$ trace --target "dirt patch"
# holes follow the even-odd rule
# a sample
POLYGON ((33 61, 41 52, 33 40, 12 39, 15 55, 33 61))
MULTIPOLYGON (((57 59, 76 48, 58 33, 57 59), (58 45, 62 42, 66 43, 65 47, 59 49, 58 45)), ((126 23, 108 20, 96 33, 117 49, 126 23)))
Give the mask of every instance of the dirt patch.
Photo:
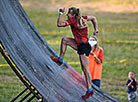
POLYGON ((45 9, 53 11, 57 10, 59 7, 58 5, 50 4, 44 3, 46 2, 42 2, 38 1, 40 2, 36 1, 30 1, 32 0, 28 1, 21 1, 21 5, 25 8, 32 8, 41 9, 45 9))
POLYGON ((103 12, 114 12, 118 13, 123 12, 138 12, 138 7, 130 5, 123 5, 109 4, 105 2, 101 2, 103 3, 85 3, 85 5, 83 4, 80 5, 81 8, 87 9, 87 8, 95 11, 96 12, 100 12, 98 11, 103 12))
POLYGON ((81 0, 79 1, 71 0, 67 1, 63 0, 59 1, 52 0, 52 1, 48 3, 45 1, 41 1, 43 2, 36 0, 38 1, 31 1, 33 0, 28 1, 28 0, 27 1, 21 0, 21 5, 22 3, 23 7, 28 8, 37 8, 41 9, 40 8, 44 9, 53 10, 51 11, 59 9, 60 7, 64 7, 67 8, 73 6, 78 7, 84 10, 84 11, 93 12, 114 12, 118 13, 123 12, 138 12, 138 8, 137 4, 138 6, 137 2, 131 2, 129 3, 130 2, 125 3, 127 2, 112 2, 105 0, 107 1, 102 0, 104 1, 96 2, 82 2, 81 0))

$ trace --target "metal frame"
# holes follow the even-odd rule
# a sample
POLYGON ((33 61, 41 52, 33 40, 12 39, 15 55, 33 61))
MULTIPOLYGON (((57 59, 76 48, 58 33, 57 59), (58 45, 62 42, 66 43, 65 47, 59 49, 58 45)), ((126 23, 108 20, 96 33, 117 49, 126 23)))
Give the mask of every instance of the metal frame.
POLYGON ((37 100, 42 99, 40 97, 41 95, 33 85, 27 80, 25 80, 22 76, 24 75, 20 74, 23 72, 20 72, 18 68, 14 66, 10 59, 11 59, 9 55, 9 57, 6 56, 2 48, 3 47, 4 49, 4 47, 1 43, 2 47, 0 45, 0 51, 2 55, 7 62, 18 77, 26 87, 23 91, 19 93, 16 97, 11 100, 10 102, 14 102, 28 90, 31 91, 20 100, 17 102, 22 102, 26 99, 32 94, 34 95, 25 102, 29 102, 35 98, 39 99, 37 100))

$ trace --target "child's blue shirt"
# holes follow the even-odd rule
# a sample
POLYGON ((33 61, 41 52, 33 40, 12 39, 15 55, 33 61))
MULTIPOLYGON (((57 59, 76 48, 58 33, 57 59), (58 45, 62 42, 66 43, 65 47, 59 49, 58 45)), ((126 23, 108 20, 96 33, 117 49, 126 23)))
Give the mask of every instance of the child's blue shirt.
MULTIPOLYGON (((133 79, 133 81, 130 87, 129 86, 127 92, 130 93, 131 92, 135 92, 137 90, 136 83, 135 79, 133 79)), ((131 81, 129 78, 126 83, 127 86, 131 81)))

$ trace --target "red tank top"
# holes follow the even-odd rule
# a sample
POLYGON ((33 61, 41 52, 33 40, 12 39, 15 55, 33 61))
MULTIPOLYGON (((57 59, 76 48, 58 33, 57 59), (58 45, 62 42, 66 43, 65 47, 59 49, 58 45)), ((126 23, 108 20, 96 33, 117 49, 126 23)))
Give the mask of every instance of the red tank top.
MULTIPOLYGON (((69 18, 68 20, 64 21, 66 25, 70 25, 71 27, 72 32, 75 39, 77 43, 77 45, 80 45, 80 41, 82 41, 88 43, 88 27, 87 26, 81 27, 78 26, 77 19, 75 18, 69 18)), ((85 19, 87 19, 87 16, 81 16, 85 19)))

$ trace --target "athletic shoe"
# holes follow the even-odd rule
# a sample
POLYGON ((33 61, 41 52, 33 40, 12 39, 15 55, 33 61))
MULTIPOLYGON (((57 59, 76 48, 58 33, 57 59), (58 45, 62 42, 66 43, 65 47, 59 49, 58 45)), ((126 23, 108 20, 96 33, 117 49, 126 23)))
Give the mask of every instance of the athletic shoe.
POLYGON ((51 59, 60 66, 60 65, 64 62, 59 60, 63 60, 59 57, 55 57, 55 59, 52 55, 51 58, 51 59))
POLYGON ((94 95, 94 91, 93 90, 90 92, 86 91, 85 95, 82 96, 82 98, 87 99, 91 96, 94 95))

